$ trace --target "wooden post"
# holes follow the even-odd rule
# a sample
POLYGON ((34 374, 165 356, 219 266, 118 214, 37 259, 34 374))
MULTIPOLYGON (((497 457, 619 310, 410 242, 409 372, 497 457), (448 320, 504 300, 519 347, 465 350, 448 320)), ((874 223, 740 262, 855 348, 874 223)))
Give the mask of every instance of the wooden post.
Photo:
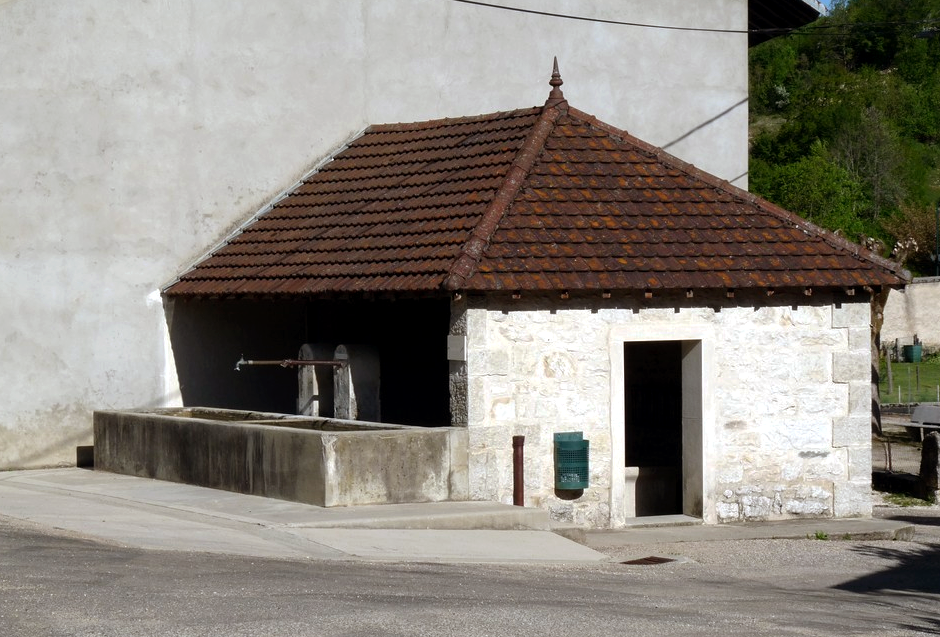
POLYGON ((894 386, 892 364, 892 359, 891 354, 892 353, 888 352, 885 358, 886 359, 888 382, 888 395, 893 397, 894 391, 894 386))

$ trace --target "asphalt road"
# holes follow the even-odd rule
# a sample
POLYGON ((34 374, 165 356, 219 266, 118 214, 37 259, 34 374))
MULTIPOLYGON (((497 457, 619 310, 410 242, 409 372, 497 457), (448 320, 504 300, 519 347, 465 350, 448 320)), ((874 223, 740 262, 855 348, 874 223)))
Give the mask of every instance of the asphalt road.
MULTIPOLYGON (((649 553, 680 560, 653 566, 631 566, 615 562, 577 566, 399 564, 323 561, 293 561, 129 549, 0 520, 0 635, 12 637, 103 636, 154 636, 457 635, 492 636, 597 635, 923 635, 940 633, 940 509, 878 510, 881 517, 904 516, 919 526, 911 542, 859 542, 808 540, 750 540, 649 545, 649 553)), ((609 554, 616 559, 618 547, 609 547, 609 554)))

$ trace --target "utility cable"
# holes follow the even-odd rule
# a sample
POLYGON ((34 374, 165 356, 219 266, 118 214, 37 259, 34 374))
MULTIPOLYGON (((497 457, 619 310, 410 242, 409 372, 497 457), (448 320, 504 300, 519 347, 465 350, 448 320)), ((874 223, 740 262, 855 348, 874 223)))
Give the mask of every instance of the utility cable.
POLYGON ((914 22, 847 23, 812 25, 805 25, 801 27, 785 28, 751 29, 746 30, 732 29, 720 29, 649 24, 556 13, 503 5, 477 0, 449 0, 459 3, 513 12, 579 21, 642 28, 712 33, 781 35, 797 32, 801 35, 846 37, 846 29, 862 28, 866 29, 877 28, 887 30, 888 27, 911 26, 927 27, 936 24, 940 24, 940 20, 929 20, 914 22), (830 30, 840 30, 836 33, 824 32, 830 30))
POLYGON ((473 0, 450 0, 455 2, 508 11, 529 14, 580 21, 615 25, 668 30, 707 32, 737 34, 746 34, 751 32, 746 30, 722 29, 710 29, 698 27, 687 27, 647 24, 564 14, 507 6, 473 0))

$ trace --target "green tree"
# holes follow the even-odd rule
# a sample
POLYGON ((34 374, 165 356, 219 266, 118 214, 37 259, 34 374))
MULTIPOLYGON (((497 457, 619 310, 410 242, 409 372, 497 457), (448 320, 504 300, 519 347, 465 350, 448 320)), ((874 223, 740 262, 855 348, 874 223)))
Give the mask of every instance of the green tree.
POLYGON ((855 180, 850 173, 832 160, 822 142, 815 142, 809 155, 789 164, 779 165, 759 163, 752 172, 753 187, 767 193, 770 200, 818 225, 833 230, 840 230, 848 236, 853 238, 869 232, 871 227, 857 212, 856 208, 867 203, 862 184, 855 180))
MULTIPOLYGON (((752 132, 750 184, 753 191, 828 228, 841 230, 853 239, 861 230, 891 246, 899 240, 900 224, 892 222, 911 208, 930 209, 940 197, 940 0, 847 0, 836 3, 829 15, 793 34, 766 42, 750 51, 750 71, 752 132)), ((923 265, 916 258, 912 263, 916 270, 923 265)))
POLYGON ((934 206, 917 206, 905 204, 898 213, 884 223, 886 227, 892 235, 902 241, 906 238, 913 240, 908 252, 907 265, 913 270, 928 275, 933 275, 936 270, 936 251, 937 231, 936 212, 934 206))
POLYGON ((878 108, 869 107, 856 114, 857 118, 845 122, 835 135, 832 144, 832 154, 837 164, 845 170, 855 182, 864 185, 868 205, 856 208, 855 213, 875 221, 885 213, 892 213, 906 197, 906 189, 901 176, 904 161, 902 145, 891 124, 878 108))

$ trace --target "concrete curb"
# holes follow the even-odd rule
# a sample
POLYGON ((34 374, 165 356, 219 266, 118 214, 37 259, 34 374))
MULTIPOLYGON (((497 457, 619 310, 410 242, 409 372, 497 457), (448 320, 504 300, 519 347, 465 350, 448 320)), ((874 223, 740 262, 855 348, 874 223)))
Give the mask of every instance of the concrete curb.
POLYGON ((769 539, 851 541, 908 541, 914 536, 915 526, 905 522, 875 519, 813 519, 809 520, 792 520, 741 525, 700 526, 673 526, 634 528, 627 531, 588 531, 585 544, 590 547, 640 545, 645 544, 769 539))

